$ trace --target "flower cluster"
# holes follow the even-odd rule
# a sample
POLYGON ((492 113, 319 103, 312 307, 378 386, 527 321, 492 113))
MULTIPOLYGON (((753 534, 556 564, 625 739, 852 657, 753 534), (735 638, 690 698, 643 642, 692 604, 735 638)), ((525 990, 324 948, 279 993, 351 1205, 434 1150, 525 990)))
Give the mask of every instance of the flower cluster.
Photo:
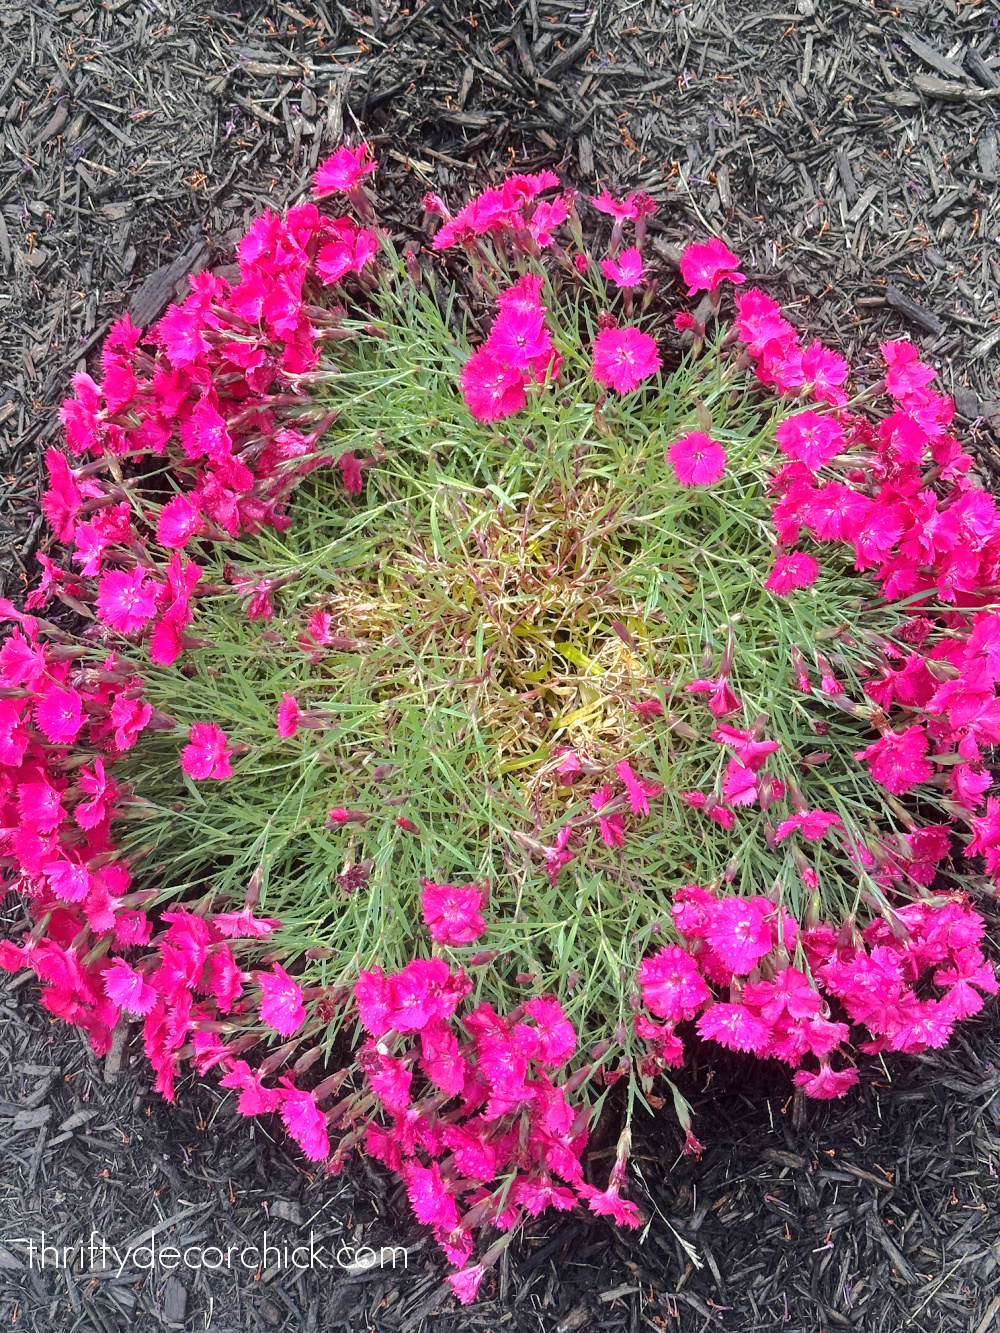
POLYGON ((979 946, 984 921, 959 894, 941 894, 898 908, 860 933, 848 923, 838 932, 828 925, 806 929, 768 898, 725 898, 689 883, 674 894, 673 921, 686 946, 669 945, 642 961, 639 972, 642 1003, 662 1024, 637 1012, 634 1030, 649 1046, 642 1070, 649 1079, 662 1067, 683 1064, 684 1048, 676 1026, 697 1017, 697 1033, 731 1050, 777 1059, 797 1070, 793 1080, 812 1098, 838 1098, 859 1080, 856 1068, 834 1069, 831 1056, 849 1040, 849 1024, 833 1017, 830 1001, 874 1036, 860 1047, 869 1054, 889 1049, 913 1054, 945 1045, 957 1020, 980 1011, 983 992, 997 994, 998 983, 979 946), (792 964, 799 945, 802 967, 792 964))

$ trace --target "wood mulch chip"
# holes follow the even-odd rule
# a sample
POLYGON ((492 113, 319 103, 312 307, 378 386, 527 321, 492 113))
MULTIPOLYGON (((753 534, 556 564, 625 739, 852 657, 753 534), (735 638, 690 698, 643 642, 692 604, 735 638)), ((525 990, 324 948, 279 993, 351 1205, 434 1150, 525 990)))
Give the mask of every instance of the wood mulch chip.
MULTIPOLYGON (((803 332, 836 346, 874 379, 879 340, 907 335, 935 362, 988 485, 1000 475, 1000 8, 996 0, 777 0, 768 13, 748 1, 530 0, 460 6, 453 0, 369 1, 357 10, 330 0, 207 8, 177 0, 5 2, 0 21, 0 594, 22 595, 43 533, 38 511, 41 454, 59 438, 56 412, 74 371, 93 366, 105 329, 125 310, 145 325, 186 288, 186 274, 225 261, 250 218, 303 196, 315 164, 347 134, 369 136, 382 163, 377 182, 390 223, 413 236, 424 189, 459 203, 471 188, 512 169, 552 167, 584 189, 644 187, 661 203, 651 238, 667 263, 685 240, 716 232, 743 256, 749 279, 778 297, 803 332)), ((617 1233, 586 1214, 546 1216, 524 1230, 473 1306, 460 1311, 442 1279, 445 1266, 390 1178, 360 1163, 335 1181, 311 1176, 274 1124, 245 1124, 218 1090, 182 1083, 174 1108, 150 1093, 141 1061, 127 1048, 118 1074, 94 1061, 77 1033, 50 1020, 18 976, 0 994, 0 1320, 28 1330, 263 1329, 397 1331, 741 1330, 990 1333, 1000 1324, 1000 1255, 995 1218, 1000 1150, 1000 1053, 992 1008, 946 1051, 866 1067, 861 1089, 837 1104, 796 1108, 786 1074, 701 1054, 682 1080, 708 1150, 701 1159, 679 1158, 680 1135, 666 1112, 635 1125, 637 1196, 650 1221, 637 1234, 617 1233), (28 1263, 42 1235, 61 1252, 91 1243, 232 1248, 236 1261, 219 1269, 84 1263, 28 1263), (315 1243, 361 1265, 295 1270, 276 1260, 246 1268, 234 1247, 264 1246, 315 1243), (406 1265, 366 1267, 363 1248, 406 1247, 406 1265)), ((613 1150, 613 1124, 594 1142, 588 1168, 599 1180, 613 1150)), ((8 901, 3 933, 17 934, 20 909, 8 901)))

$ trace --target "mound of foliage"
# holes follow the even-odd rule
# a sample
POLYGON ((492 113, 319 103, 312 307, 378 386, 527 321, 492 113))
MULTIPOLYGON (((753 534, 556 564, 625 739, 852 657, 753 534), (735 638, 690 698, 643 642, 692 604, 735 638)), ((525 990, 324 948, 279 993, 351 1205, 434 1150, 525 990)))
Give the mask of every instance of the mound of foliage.
POLYGON ((24 610, 2 604, 9 631, 0 651, 0 774, 6 884, 22 893, 33 923, 21 942, 0 942, 0 966, 35 970, 43 1004, 107 1052, 116 1026, 137 1023, 161 1093, 172 1098, 178 1072, 216 1073, 246 1116, 277 1112, 306 1156, 336 1173, 356 1148, 401 1174, 415 1210, 456 1265, 454 1291, 468 1301, 524 1215, 584 1204, 629 1226, 640 1220, 627 1195, 628 1124, 605 1188, 585 1180, 581 1154, 607 1089, 624 1079, 628 1108, 674 1101, 691 1152, 701 1148, 667 1071, 682 1065, 691 1035, 787 1064, 808 1097, 841 1097, 858 1079, 852 1053, 935 1048, 997 988, 969 895, 977 855, 992 877, 1000 866, 1000 813, 982 751, 1000 740, 999 515, 949 428, 953 408, 910 343, 885 343, 879 382, 853 387, 845 360, 816 342, 808 346, 718 240, 688 246, 679 267, 696 308, 669 316, 645 237, 653 202, 639 194, 588 201, 611 225, 600 260, 586 246, 576 194, 549 172, 511 176, 452 215, 438 197, 424 200, 439 229, 423 253, 377 228, 367 149, 342 147, 316 173, 314 202, 258 217, 240 243, 238 284, 206 271, 151 330, 120 320, 103 344, 100 382, 80 373, 62 410, 67 452, 50 449, 44 508, 57 546, 24 610), (489 1222, 501 1238, 474 1261, 475 1232, 489 1222))

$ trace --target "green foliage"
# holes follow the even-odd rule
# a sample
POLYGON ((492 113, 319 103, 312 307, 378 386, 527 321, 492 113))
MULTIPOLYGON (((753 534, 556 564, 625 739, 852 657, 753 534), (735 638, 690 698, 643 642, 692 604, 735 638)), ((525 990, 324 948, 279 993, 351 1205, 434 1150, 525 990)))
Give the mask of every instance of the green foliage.
MULTIPOLYGON (((731 638, 734 688, 747 705, 742 727, 764 714, 767 735, 783 745, 768 765, 777 780, 798 785, 808 805, 839 812, 851 837, 862 844, 893 811, 851 753, 865 743, 865 721, 796 688, 792 648, 830 655, 850 697, 861 698, 871 633, 891 637, 906 609, 885 606, 848 564, 849 551, 830 550, 815 586, 782 599, 763 589, 772 556, 766 483, 778 455, 772 437, 779 415, 717 343, 638 393, 607 401, 590 377, 575 325, 556 338, 566 361, 559 384, 529 392, 528 410, 494 428, 474 422, 457 393, 457 374, 469 350, 428 292, 399 277, 380 298, 382 317, 337 348, 319 395, 338 415, 322 448, 372 458, 361 497, 347 496, 336 468, 316 470, 294 496, 291 527, 205 551, 207 585, 193 630, 201 643, 171 669, 142 664, 149 702, 178 721, 178 730, 145 732, 124 769, 141 795, 122 843, 164 898, 210 894, 218 907, 240 904, 253 871, 262 870, 262 909, 285 923, 269 947, 308 984, 349 984, 372 963, 392 972, 430 947, 419 913, 420 876, 439 882, 489 881, 488 933, 480 943, 499 956, 472 968, 478 995, 507 1012, 530 993, 555 991, 585 1039, 628 1019, 637 963, 668 927, 671 893, 679 884, 731 878, 736 892, 770 894, 802 920, 811 906, 788 843, 768 846, 765 811, 741 809, 731 834, 683 801, 685 791, 716 791, 729 753, 709 737, 714 723, 702 696, 684 692, 692 678, 714 674, 731 638), (602 843, 589 798, 623 760, 662 788, 646 818, 630 814, 624 850, 602 843), (226 782, 191 782, 176 762, 187 724, 213 720, 243 752, 226 782), (729 456, 724 479, 708 490, 680 487, 664 455, 673 439, 708 425, 729 456), (249 621, 239 596, 225 588, 228 561, 242 576, 278 580, 274 619, 249 621), (568 821, 577 823, 572 860, 550 885, 542 851, 568 821), (314 610, 330 613, 333 633, 353 645, 311 653, 299 643, 314 610), (279 740, 274 713, 284 691, 318 724, 279 740), (554 772, 563 746, 575 746, 590 770, 569 787, 554 772), (328 811, 343 806, 366 820, 329 828, 328 811), (658 699, 665 714, 647 718, 632 705, 658 699), (800 762, 820 748, 831 756, 819 767, 800 762)), ((813 857, 822 888, 812 910, 831 918, 854 910, 867 878, 830 842, 813 857)), ((473 948, 442 951, 467 965, 473 948)))

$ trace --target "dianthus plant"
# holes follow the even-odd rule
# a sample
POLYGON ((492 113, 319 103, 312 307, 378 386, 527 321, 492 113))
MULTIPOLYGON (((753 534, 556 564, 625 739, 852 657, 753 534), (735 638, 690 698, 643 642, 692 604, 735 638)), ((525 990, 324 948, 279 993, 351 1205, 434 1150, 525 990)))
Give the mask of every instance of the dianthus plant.
MULTIPOLYGON (((0 651, 3 857, 34 921, 23 940, 0 945, 0 965, 36 972, 44 1005, 107 1052, 115 1026, 137 1025, 160 1092, 172 1098, 178 1071, 218 1076, 246 1116, 277 1112, 306 1156, 336 1173, 355 1147, 394 1169, 453 1264, 455 1293, 468 1300, 524 1215, 580 1205, 635 1226, 640 1212, 627 1198, 628 1121, 607 1184, 588 1182, 580 1162, 595 1109, 618 1080, 634 1105, 662 1106, 693 1037, 788 1064, 807 1097, 839 1097, 858 1081, 854 1051, 915 1053, 938 1045, 997 988, 968 893, 972 872, 1000 870, 1000 814, 982 752, 1000 740, 999 519, 949 426, 953 408, 907 341, 888 342, 866 388, 837 354, 800 336, 719 240, 688 246, 679 263, 692 311, 669 299, 645 237, 653 203, 641 194, 591 199, 603 252, 587 250, 577 195, 549 172, 511 176, 452 215, 436 196, 423 203, 439 227, 423 252, 378 229, 368 152, 342 147, 316 174, 316 202, 257 218, 240 244, 238 284, 206 271, 151 330, 120 321, 104 343, 99 382, 80 373, 62 410, 66 449, 51 449, 44 507, 55 539, 24 610, 2 606, 10 630, 0 651), (477 1228, 490 1223, 500 1239, 474 1261, 477 1228)), ((688 1152, 701 1147, 677 1093, 688 1152)))

